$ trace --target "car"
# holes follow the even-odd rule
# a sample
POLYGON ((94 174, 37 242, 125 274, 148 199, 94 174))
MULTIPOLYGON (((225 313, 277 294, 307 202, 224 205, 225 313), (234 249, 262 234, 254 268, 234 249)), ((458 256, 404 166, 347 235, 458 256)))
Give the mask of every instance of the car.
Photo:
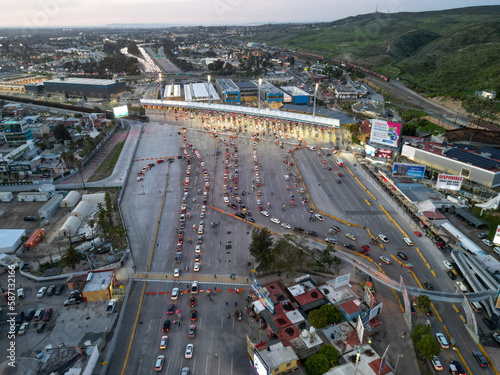
POLYGON ((55 290, 54 294, 57 295, 61 295, 63 291, 65 286, 63 285, 65 284, 60 284, 62 285, 58 285, 55 290))
POLYGON ((326 237, 325 242, 332 244, 337 244, 338 242, 339 241, 335 238, 327 238, 326 237))
POLYGON ((26 321, 30 321, 34 318, 36 311, 35 309, 29 309, 25 315, 25 319, 26 321))
POLYGON ((281 226, 286 229, 291 229, 291 225, 287 223, 281 223, 281 226))
POLYGON ((482 320, 485 325, 491 330, 495 330, 497 326, 496 325, 493 321, 488 318, 484 317, 483 316, 482 320))
POLYGON ((426 313, 427 316, 433 316, 434 315, 432 311, 433 310, 428 310, 426 313))
POLYGON ((252 223, 256 223, 255 222, 254 218, 250 217, 246 219, 248 220, 247 221, 252 223))
POLYGON ((425 287, 429 290, 434 290, 434 288, 432 284, 430 282, 426 281, 424 283, 425 287))
POLYGON ((196 272, 198 272, 200 269, 200 264, 199 262, 195 262, 193 267, 193 271, 196 272))
POLYGON ((191 296, 190 299, 190 307, 192 307, 196 306, 196 298, 193 296, 191 296))
POLYGON ((290 180, 290 176, 289 175, 285 175, 284 178, 287 182, 288 181, 290 180))
POLYGON ((41 333, 44 332, 44 331, 46 327, 46 323, 44 322, 37 324, 37 330, 36 328, 37 333, 41 333))
POLYGON ((329 228, 331 229, 337 231, 335 232, 340 232, 340 228, 337 226, 333 225, 329 228))
POLYGON ((314 231, 307 231, 307 235, 308 234, 312 236, 317 237, 318 235, 318 233, 314 231))
POLYGON ((319 214, 315 214, 315 217, 320 221, 324 221, 324 217, 323 216, 319 214))
POLYGON ((409 238, 405 237, 404 239, 403 237, 404 242, 409 246, 413 246, 414 245, 413 243, 409 238))
POLYGON ((164 357, 163 355, 159 355, 156 360, 155 363, 154 370, 158 372, 162 370, 164 362, 164 357))
POLYGON ((173 288, 172 292, 171 293, 171 300, 177 300, 179 295, 179 288, 173 288))
POLYGON ((174 277, 179 277, 180 275, 180 270, 177 268, 175 268, 174 271, 174 277))
POLYGON ((467 375, 467 374, 459 363, 458 361, 451 360, 449 366, 449 370, 450 374, 455 375, 467 375))
POLYGON ((497 332, 493 332, 492 335, 495 340, 499 345, 500 343, 500 336, 497 332))
POLYGON ((432 357, 431 362, 435 370, 439 371, 443 370, 443 367, 438 357, 437 356, 433 356, 433 359, 432 357))
POLYGON ((337 184, 341 184, 342 182, 339 178, 337 181, 336 179, 337 184))
POLYGON ((167 308, 167 312, 165 312, 169 315, 172 315, 174 313, 176 305, 174 304, 169 304, 167 308))
POLYGON ((346 233, 346 234, 345 236, 350 239, 354 241, 356 240, 356 236, 350 233, 346 233))
POLYGON ((449 261, 445 260, 443 261, 443 265, 444 265, 446 269, 451 270, 453 270, 453 266, 449 261))
POLYGON ((195 337, 196 327, 195 325, 190 325, 189 328, 188 335, 190 338, 194 338, 195 337))
POLYGON ((197 294, 198 292, 198 282, 196 281, 192 281, 191 288, 191 294, 197 294))
POLYGON ((166 349, 168 342, 168 336, 162 336, 161 338, 160 345, 160 349, 166 349))
POLYGON ((37 297, 40 298, 41 298, 45 295, 47 288, 48 287, 41 287, 37 293, 37 297))
POLYGON ((44 313, 42 320, 45 321, 49 321, 51 318, 53 313, 53 309, 51 308, 47 308, 44 313))
POLYGON ((435 335, 440 345, 443 349, 448 349, 449 347, 448 341, 446 340, 445 336, 441 333, 436 333, 435 335))
POLYGON ((485 368, 489 368, 490 366, 489 362, 481 351, 472 351, 472 353, 481 367, 485 368))
POLYGON ((351 250, 355 250, 356 249, 354 245, 350 244, 345 244, 343 245, 346 249, 347 248, 351 250))
POLYGON ((201 210, 203 212, 205 212, 207 208, 207 206, 206 205, 202 205, 201 210))
POLYGON ((401 259, 405 260, 409 259, 408 258, 405 254, 401 252, 397 252, 397 254, 401 259))
POLYGON ((157 160, 154 162, 157 164, 162 163, 165 161, 162 159, 157 160))
POLYGON ((264 216, 269 217, 270 215, 270 213, 266 211, 261 211, 261 214, 264 216))
POLYGON ((362 244, 361 247, 362 248, 368 251, 370 250, 370 247, 368 245, 364 244, 362 244))
POLYGON ((456 280, 456 276, 454 272, 452 271, 447 271, 447 275, 449 276, 451 280, 456 280))
POLYGON ((185 354, 185 358, 189 359, 192 358, 193 352, 193 344, 188 344, 186 347, 185 354))
POLYGON ((17 333, 19 335, 24 335, 26 332, 29 326, 29 324, 30 323, 26 322, 22 324, 19 329, 17 333))
POLYGON ((259 211, 264 211, 264 209, 262 205, 258 206, 259 211))
POLYGON ((388 243, 389 241, 388 237, 383 234, 379 234, 378 238, 385 243, 388 243))
POLYGON ((257 191, 257 196, 261 196, 262 192, 261 194, 261 191, 257 191))
POLYGON ((196 245, 195 249, 195 253, 201 253, 201 245, 196 245))
POLYGON ((488 237, 488 233, 479 233, 478 236, 478 238, 482 239, 488 237))
POLYGON ((340 173, 337 173, 339 177, 343 177, 343 174, 339 172, 340 173))
POLYGON ((24 298, 25 294, 24 296, 24 290, 23 288, 19 288, 17 291, 17 297, 20 299, 24 298))
POLYGON ((66 299, 63 305, 66 306, 75 305, 79 305, 81 302, 81 300, 73 298, 69 298, 67 301, 66 299))
POLYGON ((383 256, 378 257, 385 263, 387 264, 391 264, 392 263, 391 259, 388 259, 390 258, 383 256))
POLYGON ((422 237, 422 233, 418 231, 414 231, 414 234, 418 237, 422 237))
POLYGON ((192 311, 191 309, 191 313, 190 320, 192 321, 196 321, 197 319, 197 310, 193 309, 192 311))
POLYGON ((276 218, 272 218, 270 219, 271 221, 272 222, 276 224, 280 224, 280 220, 276 218))
POLYGON ((162 331, 164 332, 168 332, 170 328, 171 322, 170 320, 165 320, 163 324, 163 326, 162 331))
POLYGON ((489 247, 493 247, 493 243, 488 239, 483 239, 482 241, 485 245, 489 247))
POLYGON ((24 221, 38 221, 38 218, 34 216, 26 216, 25 218, 24 216, 24 221))
POLYGON ((241 219, 245 219, 245 214, 241 212, 237 212, 236 214, 235 212, 235 216, 241 218, 241 219))
POLYGON ((196 243, 201 245, 203 242, 203 237, 202 235, 198 235, 197 240, 197 242, 196 243))

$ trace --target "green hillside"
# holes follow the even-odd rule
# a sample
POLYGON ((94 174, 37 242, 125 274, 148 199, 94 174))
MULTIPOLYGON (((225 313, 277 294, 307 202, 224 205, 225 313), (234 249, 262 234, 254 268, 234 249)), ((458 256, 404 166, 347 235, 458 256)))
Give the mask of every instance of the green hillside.
POLYGON ((393 78, 397 77, 404 79, 429 92, 457 96, 477 90, 495 90, 500 93, 500 21, 500 6, 482 6, 431 12, 386 14, 376 13, 355 16, 329 23, 310 25, 267 25, 261 28, 255 28, 255 34, 245 40, 280 46, 295 50, 348 61, 364 66, 393 78))

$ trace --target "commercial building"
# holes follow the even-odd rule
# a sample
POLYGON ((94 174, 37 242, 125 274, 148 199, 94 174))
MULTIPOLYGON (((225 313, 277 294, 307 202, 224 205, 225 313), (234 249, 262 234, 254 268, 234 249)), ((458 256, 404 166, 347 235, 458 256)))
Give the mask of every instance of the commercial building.
POLYGON ((0 130, 2 131, 5 142, 12 146, 19 146, 25 143, 29 140, 33 139, 33 136, 31 128, 31 124, 24 120, 18 120, 6 119, 0 123, 0 130))
POLYGON ((240 100, 243 100, 244 98, 257 97, 258 95, 258 87, 254 82, 248 81, 241 81, 239 82, 234 82, 237 87, 238 87, 240 94, 240 100))
POLYGON ((11 253, 15 252, 18 247, 22 244, 22 239, 26 234, 26 229, 0 229, 0 253, 11 253))
POLYGON ((85 283, 81 291, 84 301, 88 302, 93 301, 97 301, 108 300, 112 298, 115 276, 114 270, 104 270, 100 271, 93 271, 88 273, 86 279, 85 283))
POLYGON ((278 107, 283 104, 284 99, 284 95, 283 91, 278 88, 267 81, 263 80, 259 87, 258 81, 251 81, 258 87, 258 91, 260 91, 260 99, 266 102, 268 106, 273 107, 278 107))
POLYGON ((210 82, 208 85, 204 82, 200 82, 196 83, 190 83, 184 84, 184 99, 189 102, 193 101, 197 101, 208 102, 209 98, 212 103, 220 101, 220 97, 214 87, 210 82), (210 97, 209 96, 209 89, 210 91, 210 97))
POLYGON ((114 97, 126 91, 126 82, 122 80, 92 79, 82 78, 71 78, 61 77, 61 78, 50 80, 44 82, 44 88, 47 93, 56 93, 67 94, 70 96, 85 97, 106 98, 106 99, 114 97))
POLYGON ((165 88, 163 98, 173 100, 183 100, 184 98, 181 91, 182 87, 181 84, 168 84, 165 88))
POLYGON ((358 97, 358 93, 356 89, 350 85, 349 84, 345 85, 339 84, 334 87, 336 97, 341 100, 356 100, 358 97))
POLYGON ((239 103, 241 99, 240 91, 237 85, 230 79, 216 79, 216 85, 218 89, 224 103, 239 103))
POLYGON ((281 342, 266 347, 254 352, 256 363, 260 360, 267 370, 267 374, 271 374, 275 375, 284 374, 297 370, 299 367, 298 363, 299 359, 293 348, 289 346, 285 347, 281 342))
POLYGON ((290 95, 292 100, 291 103, 295 105, 307 105, 309 104, 310 96, 308 93, 294 86, 284 86, 280 88, 287 94, 290 95))

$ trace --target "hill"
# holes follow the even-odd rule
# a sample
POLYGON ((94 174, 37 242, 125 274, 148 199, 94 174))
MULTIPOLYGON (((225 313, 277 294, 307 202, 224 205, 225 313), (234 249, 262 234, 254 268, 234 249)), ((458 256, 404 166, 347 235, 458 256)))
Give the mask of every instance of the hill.
POLYGON ((478 90, 495 90, 500 93, 500 65, 498 61, 500 50, 500 6, 481 6, 438 11, 411 13, 407 12, 391 14, 375 13, 360 15, 328 23, 309 25, 268 25, 264 28, 256 28, 254 34, 245 40, 284 47, 290 49, 348 61, 364 66, 392 78, 400 77, 431 93, 458 96, 478 90))

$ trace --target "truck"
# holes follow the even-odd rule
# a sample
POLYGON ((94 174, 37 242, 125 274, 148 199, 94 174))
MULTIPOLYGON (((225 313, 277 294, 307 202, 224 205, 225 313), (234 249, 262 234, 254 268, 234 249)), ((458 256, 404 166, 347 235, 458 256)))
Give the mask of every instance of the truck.
POLYGON ((43 229, 38 229, 34 231, 34 232, 30 237, 24 244, 24 247, 27 249, 33 249, 40 241, 45 235, 45 233, 43 229))
POLYGON ((336 162, 339 167, 344 167, 344 162, 339 158, 337 158, 336 162))

